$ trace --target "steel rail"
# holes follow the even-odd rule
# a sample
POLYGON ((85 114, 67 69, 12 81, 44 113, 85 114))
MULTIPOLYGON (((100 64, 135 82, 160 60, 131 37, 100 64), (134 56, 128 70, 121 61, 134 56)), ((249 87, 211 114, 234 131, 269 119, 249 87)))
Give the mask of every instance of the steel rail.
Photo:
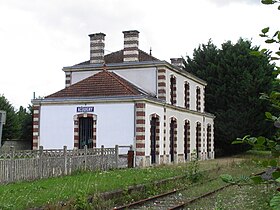
MULTIPOLYGON (((204 184, 204 183, 216 180, 220 177, 216 177, 206 180, 205 182, 199 183, 185 187, 177 189, 160 194, 156 195, 152 197, 147 198, 131 203, 118 207, 112 208, 115 210, 129 209, 130 208, 139 206, 140 207, 144 205, 145 204, 147 204, 152 201, 166 197, 166 198, 171 195, 178 193, 182 191, 187 190, 191 187, 193 187, 204 184)), ((224 186, 218 188, 209 192, 203 194, 190 200, 184 201, 179 201, 174 203, 176 203, 174 207, 172 207, 166 208, 170 210, 183 209, 183 207, 205 197, 212 195, 228 187, 233 186, 233 184, 231 183, 224 186)), ((254 174, 256 175, 260 175, 264 173, 265 172, 261 172, 259 173, 254 174)))

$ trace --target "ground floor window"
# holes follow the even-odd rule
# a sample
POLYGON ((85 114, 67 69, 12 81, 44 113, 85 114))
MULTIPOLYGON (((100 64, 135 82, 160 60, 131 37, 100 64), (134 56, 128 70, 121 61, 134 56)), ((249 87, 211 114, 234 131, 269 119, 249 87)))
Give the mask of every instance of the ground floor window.
POLYGON ((201 123, 199 122, 197 122, 196 129, 196 150, 197 158, 199 158, 199 155, 201 151, 201 123))
POLYGON ((154 117, 152 117, 151 122, 151 162, 152 164, 156 163, 156 135, 157 137, 156 132, 156 123, 157 119, 154 117))
POLYGON ((189 159, 188 158, 188 154, 190 154, 190 121, 186 120, 184 126, 184 152, 185 160, 189 159))
POLYGON ((170 161, 173 162, 174 162, 175 155, 177 152, 177 122, 175 118, 171 118, 170 127, 170 161))
POLYGON ((150 148, 151 154, 150 152, 151 158, 151 164, 153 164, 157 162, 156 158, 159 154, 159 150, 160 144, 159 145, 160 135, 160 129, 159 124, 160 126, 159 117, 159 116, 155 114, 154 114, 150 116, 150 148))
POLYGON ((211 131, 211 126, 209 123, 207 126, 207 147, 206 145, 207 149, 207 155, 209 158, 209 154, 211 151, 211 134, 212 136, 211 131))

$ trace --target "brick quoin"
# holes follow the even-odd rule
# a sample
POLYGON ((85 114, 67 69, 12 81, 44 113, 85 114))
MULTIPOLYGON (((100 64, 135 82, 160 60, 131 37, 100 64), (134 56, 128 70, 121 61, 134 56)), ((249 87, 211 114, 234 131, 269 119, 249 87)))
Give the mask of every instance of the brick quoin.
POLYGON ((145 127, 136 127, 136 132, 145 132, 145 127))
MULTIPOLYGON (((143 135, 137 135, 136 138, 136 140, 145 140, 145 136, 143 135)), ((137 145, 137 142, 136 143, 137 145)))
POLYGON ((165 94, 166 92, 166 90, 164 89, 159 89, 158 92, 160 94, 165 94))
POLYGON ((136 103, 136 108, 144 108, 145 107, 145 103, 136 103))
POLYGON ((158 73, 166 73, 166 70, 164 69, 160 69, 159 68, 158 73))
POLYGON ((141 124, 144 125, 145 123, 145 119, 137 119, 136 122, 137 125, 141 124))
POLYGON ((136 143, 136 148, 145 148, 145 143, 136 143))
POLYGON ((165 80, 166 78, 166 76, 164 75, 158 75, 158 80, 165 80))
POLYGON ((145 116, 145 111, 137 111, 136 114, 136 116, 145 116))
POLYGON ((159 82, 158 85, 158 87, 165 87, 166 85, 166 83, 164 82, 159 82))

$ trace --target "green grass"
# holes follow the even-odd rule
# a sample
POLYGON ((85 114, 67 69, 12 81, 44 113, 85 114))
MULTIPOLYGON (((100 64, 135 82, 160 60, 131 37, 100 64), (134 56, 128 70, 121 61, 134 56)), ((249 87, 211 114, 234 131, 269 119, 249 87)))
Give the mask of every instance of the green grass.
MULTIPOLYGON (((176 166, 170 165, 146 168, 142 169, 130 169, 116 170, 104 172, 81 172, 74 175, 54 178, 45 179, 29 182, 20 182, 12 184, 0 185, 0 209, 24 209, 33 207, 48 206, 55 206, 55 204, 67 202, 70 200, 77 202, 83 202, 88 195, 98 196, 99 193, 119 189, 125 189, 129 186, 140 184, 147 184, 149 192, 144 195, 151 194, 174 188, 171 183, 164 187, 155 189, 151 183, 158 180, 181 175, 185 175, 187 168, 186 164, 182 164, 176 166)), ((205 173, 203 177, 216 176, 222 173, 230 173, 234 175, 234 173, 229 172, 233 167, 237 170, 236 174, 240 174, 243 171, 248 171, 250 173, 262 170, 250 162, 248 163, 239 163, 241 158, 235 159, 229 158, 227 159, 220 159, 200 162, 200 170, 207 170, 215 167, 217 169, 209 173, 205 173)), ((127 200, 122 200, 123 202, 127 202, 140 196, 127 195, 127 200)), ((185 179, 181 181, 183 182, 178 184, 187 184, 185 179)), ((115 204, 109 203, 110 206, 115 204)), ((96 202, 99 201, 97 197, 96 202)))
POLYGON ((184 174, 185 167, 181 166, 178 167, 170 166, 158 167, 142 169, 131 169, 97 172, 82 172, 75 175, 62 177, 45 179, 29 182, 22 182, 0 186, 0 209, 11 209, 22 209, 30 207, 40 206, 61 201, 67 201, 77 197, 81 192, 84 194, 93 194, 108 191, 142 183, 149 183, 153 181, 184 174))
POLYGON ((256 185, 236 186, 236 185, 225 189, 217 193, 212 196, 199 200, 199 201, 187 206, 185 209, 193 210, 194 209, 206 209, 227 210, 266 210, 271 209, 269 206, 269 202, 272 196, 275 191, 275 185, 256 185))

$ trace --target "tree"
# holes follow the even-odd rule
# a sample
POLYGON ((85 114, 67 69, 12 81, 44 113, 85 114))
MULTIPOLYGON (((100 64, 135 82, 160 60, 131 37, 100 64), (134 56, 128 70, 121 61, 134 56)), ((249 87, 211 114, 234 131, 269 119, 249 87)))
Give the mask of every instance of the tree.
POLYGON ((241 39, 235 44, 229 41, 223 43, 220 50, 213 44, 211 40, 206 44, 202 44, 198 48, 194 50, 193 58, 187 57, 184 63, 184 69, 189 72, 205 80, 208 84, 205 91, 205 103, 206 111, 216 115, 215 122, 215 147, 218 153, 227 154, 242 151, 246 146, 235 147, 230 143, 237 138, 246 134, 255 135, 266 135, 273 134, 272 128, 264 119, 263 112, 266 110, 267 102, 259 100, 260 93, 269 92, 272 90, 273 84, 275 77, 272 73, 275 66, 269 63, 270 53, 266 52, 260 57, 252 55, 251 52, 258 51, 259 47, 252 46, 250 41, 241 39))
MULTIPOLYGON (((268 179, 269 180, 265 180, 260 176, 255 176, 250 178, 257 184, 262 183, 274 183, 278 187, 277 191, 274 195, 270 201, 270 207, 276 210, 280 209, 280 190, 279 186, 280 180, 279 159, 280 155, 280 113, 279 115, 280 107, 280 93, 279 88, 274 88, 274 90, 268 94, 262 94, 261 99, 264 99, 270 102, 272 107, 274 108, 273 112, 265 112, 265 115, 268 120, 272 122, 276 129, 275 135, 270 138, 266 138, 262 136, 256 137, 252 137, 249 135, 247 135, 241 139, 242 138, 236 138, 238 139, 232 143, 235 144, 246 143, 250 145, 255 149, 262 150, 267 150, 271 151, 272 157, 275 159, 266 160, 263 162, 265 166, 274 168, 274 171, 268 179)), ((267 28, 262 29, 260 36, 266 38, 265 42, 269 44, 276 44, 278 47, 278 51, 276 51, 274 56, 270 58, 272 61, 276 60, 280 60, 280 32, 279 30, 275 32, 271 35, 268 35, 269 27, 265 27, 267 28)), ((277 3, 280 4, 280 0, 262 0, 262 4, 273 4, 277 3)), ((251 53, 259 57, 263 56, 267 51, 267 49, 263 49, 260 51, 251 53)), ((280 67, 275 65, 274 75, 280 75, 280 67)), ((223 175, 222 179, 228 182, 232 180, 230 175, 223 175)), ((275 79, 275 84, 279 84, 279 79, 275 79)), ((278 6, 278 10, 280 10, 280 6, 278 6)))
POLYGON ((10 139, 14 139, 18 138, 19 134, 19 124, 15 109, 14 108, 5 97, 4 95, 0 95, 0 110, 2 110, 6 111, 6 123, 3 127, 3 131, 2 138, 4 140, 10 139))
POLYGON ((28 141, 32 141, 32 107, 30 104, 27 109, 21 106, 20 107, 16 114, 19 122, 19 139, 28 141))

